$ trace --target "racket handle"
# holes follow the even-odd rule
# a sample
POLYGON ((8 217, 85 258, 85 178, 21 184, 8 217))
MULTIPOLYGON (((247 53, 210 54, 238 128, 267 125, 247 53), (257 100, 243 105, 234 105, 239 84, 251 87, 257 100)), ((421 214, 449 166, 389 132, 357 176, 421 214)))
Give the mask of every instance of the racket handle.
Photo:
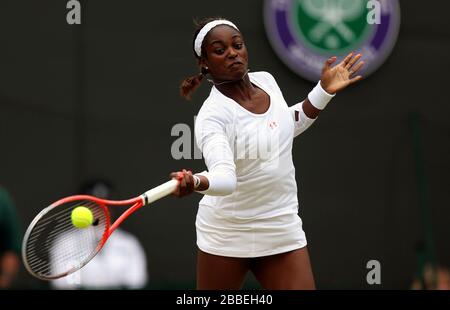
POLYGON ((160 185, 148 191, 141 195, 141 197, 143 201, 143 205, 145 205, 149 204, 170 194, 177 188, 179 181, 174 179, 171 180, 160 185))

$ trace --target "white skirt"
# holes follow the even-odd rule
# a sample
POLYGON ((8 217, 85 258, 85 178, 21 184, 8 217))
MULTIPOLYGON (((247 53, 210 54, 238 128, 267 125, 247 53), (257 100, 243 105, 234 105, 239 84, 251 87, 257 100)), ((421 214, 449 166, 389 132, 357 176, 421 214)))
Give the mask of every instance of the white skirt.
POLYGON ((226 218, 222 216, 212 207, 204 205, 200 205, 198 211, 196 221, 197 243, 198 247, 204 252, 216 255, 231 257, 258 257, 272 255, 286 252, 301 248, 307 245, 306 237, 302 227, 302 222, 298 214, 287 214, 269 218, 243 221, 232 218, 226 218))

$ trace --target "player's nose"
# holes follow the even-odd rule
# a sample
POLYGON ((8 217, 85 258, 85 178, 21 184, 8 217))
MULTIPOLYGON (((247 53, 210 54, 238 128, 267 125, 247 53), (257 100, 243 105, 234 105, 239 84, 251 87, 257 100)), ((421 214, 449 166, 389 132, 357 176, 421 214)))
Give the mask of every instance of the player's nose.
POLYGON ((229 49, 228 58, 232 59, 237 57, 238 55, 237 51, 232 48, 229 49))

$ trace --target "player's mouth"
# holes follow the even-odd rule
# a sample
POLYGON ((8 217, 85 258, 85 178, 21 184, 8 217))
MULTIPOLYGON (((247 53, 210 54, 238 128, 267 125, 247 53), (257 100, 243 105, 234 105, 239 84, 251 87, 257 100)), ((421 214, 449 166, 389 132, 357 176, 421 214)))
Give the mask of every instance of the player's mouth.
POLYGON ((229 65, 229 68, 233 68, 241 66, 243 66, 243 63, 238 61, 236 61, 229 65))

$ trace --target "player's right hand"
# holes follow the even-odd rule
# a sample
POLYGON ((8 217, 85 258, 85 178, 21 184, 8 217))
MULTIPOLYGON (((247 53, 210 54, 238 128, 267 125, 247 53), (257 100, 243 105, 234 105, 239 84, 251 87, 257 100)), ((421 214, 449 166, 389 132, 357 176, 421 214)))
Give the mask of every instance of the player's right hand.
POLYGON ((182 171, 174 172, 170 173, 170 178, 175 179, 179 181, 179 184, 172 194, 178 197, 181 197, 186 196, 190 194, 194 191, 194 180, 192 172, 184 169, 182 171))

